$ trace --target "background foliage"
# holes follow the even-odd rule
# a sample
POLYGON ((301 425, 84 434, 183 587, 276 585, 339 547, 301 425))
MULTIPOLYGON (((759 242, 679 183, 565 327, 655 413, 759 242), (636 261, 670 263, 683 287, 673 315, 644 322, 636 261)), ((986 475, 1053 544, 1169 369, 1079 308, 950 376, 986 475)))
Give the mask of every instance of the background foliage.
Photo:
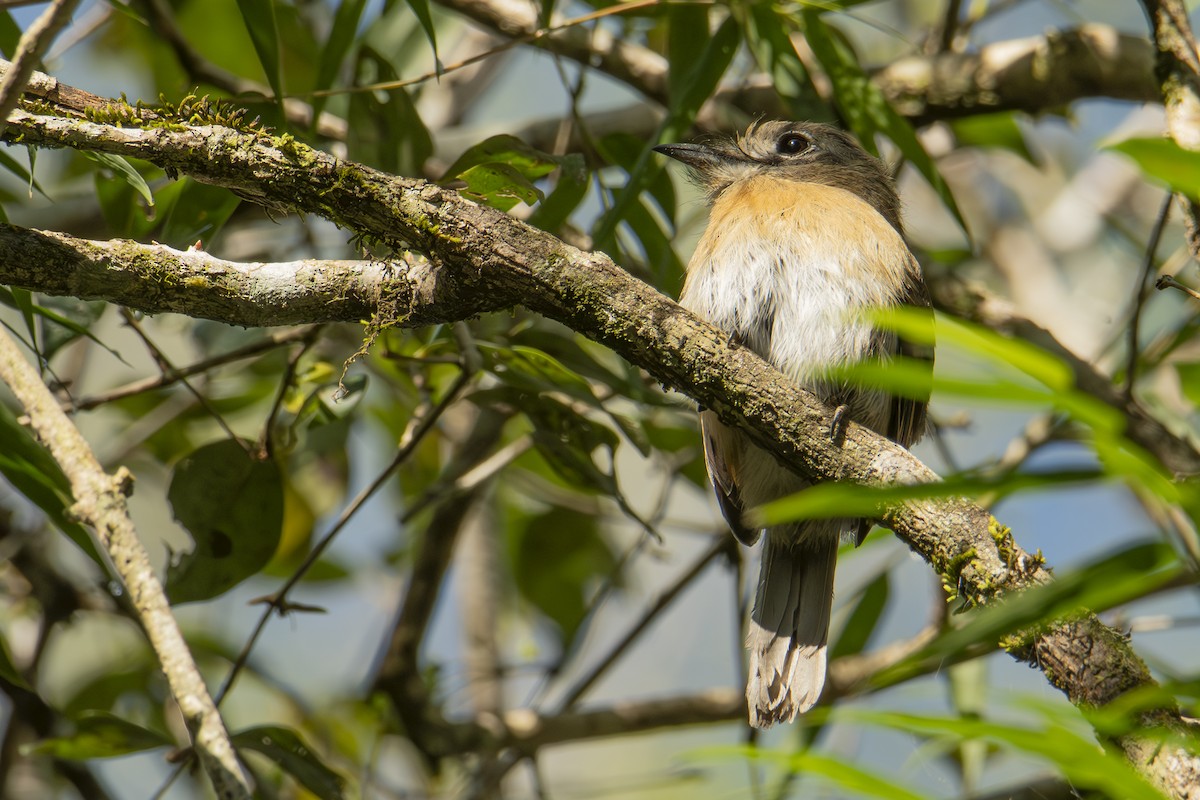
MULTIPOLYGON (((706 3, 325 2, 116 0, 85 4, 44 63, 56 78, 96 93, 195 108, 226 97, 263 125, 384 171, 438 181, 588 249, 603 249, 633 273, 674 296, 704 214, 700 198, 650 147, 706 131, 739 129, 762 114, 840 122, 897 167, 913 248, 926 268, 939 311, 934 435, 917 451, 961 492, 975 495, 1059 570, 1053 589, 985 615, 955 614, 946 590, 884 530, 841 558, 828 703, 793 726, 750 738, 740 706, 742 621, 753 554, 734 548, 708 496, 691 405, 594 343, 520 309, 433 330, 375 330, 362 357, 363 329, 342 325, 262 332, 1 288, 5 324, 22 337, 106 465, 126 464, 138 477, 132 507, 195 653, 265 797, 603 796, 978 796, 1082 792, 1115 797, 1158 796, 1120 759, 1096 746, 1095 731, 1121 730, 1144 697, 1086 718, 1035 675, 992 650, 1017 628, 1087 605, 1128 631, 1172 697, 1191 709, 1196 688, 1194 485, 1200 347, 1189 297, 1147 289, 1154 273, 1195 279, 1179 223, 1155 232, 1167 191, 1200 194, 1200 161, 1158 137, 1162 111, 1105 85, 1061 103, 1045 86, 1008 101, 922 115, 907 111, 884 70, 911 59, 953 64, 952 55, 1091 24, 1151 50, 1141 10, 1112 2, 706 3), (441 730, 516 709, 535 709, 553 724, 525 752, 445 742, 441 730), (644 716, 617 717, 602 739, 570 732, 576 710, 609 711, 618 700, 644 716), (260 639, 261 599, 289 580, 285 619, 270 618, 260 639), (337 520, 380 475, 384 480, 343 528, 337 520), (1130 433, 1138 413, 1154 422, 1155 438, 1130 433)), ((186 740, 157 665, 105 563, 70 514, 68 485, 8 405, 0 407, 0 586, 0 688, 5 696, 0 795, 12 797, 204 797, 204 779, 167 758, 186 740)), ((6 148, 0 198, 8 221, 97 239, 136 238, 247 261, 356 257, 369 248, 322 219, 279 216, 227 192, 126 159, 6 148)), ((832 486, 771 509, 786 516, 872 508, 878 498, 832 486)), ((0 8, 0 50, 10 57, 29 9, 0 8)))

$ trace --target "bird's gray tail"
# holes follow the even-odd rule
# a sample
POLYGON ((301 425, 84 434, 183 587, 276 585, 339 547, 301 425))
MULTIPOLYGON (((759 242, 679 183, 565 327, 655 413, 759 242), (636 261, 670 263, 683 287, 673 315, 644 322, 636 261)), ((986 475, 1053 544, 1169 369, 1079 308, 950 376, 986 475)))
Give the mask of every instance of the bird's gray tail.
POLYGON ((824 683, 826 670, 826 648, 833 593, 838 537, 834 531, 807 531, 801 534, 781 535, 777 529, 765 537, 759 581, 747 641, 749 652, 749 672, 746 690, 750 724, 758 728, 766 728, 778 722, 789 722, 816 704, 824 683))

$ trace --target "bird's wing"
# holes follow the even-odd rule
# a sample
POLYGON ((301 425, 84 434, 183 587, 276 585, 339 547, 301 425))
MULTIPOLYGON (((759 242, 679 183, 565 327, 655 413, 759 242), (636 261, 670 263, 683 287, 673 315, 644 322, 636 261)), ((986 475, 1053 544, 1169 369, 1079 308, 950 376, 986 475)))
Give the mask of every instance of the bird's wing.
MULTIPOLYGON (((905 447, 911 447, 923 437, 926 431, 926 411, 929 397, 927 393, 923 398, 893 397, 887 436, 905 447)), ((905 295, 898 299, 901 304, 927 313, 932 327, 932 314, 928 290, 917 272, 917 280, 907 281, 905 295)), ((934 358, 933 344, 919 343, 900 338, 897 345, 897 353, 902 356, 928 361, 931 371, 934 358)), ((912 268, 919 271, 914 261, 912 268)))
POLYGON ((714 412, 706 410, 700 413, 700 425, 707 471, 722 513, 735 537, 746 546, 754 545, 762 532, 756 528, 747 527, 743 519, 744 510, 737 482, 737 474, 741 448, 741 438, 738 433, 721 423, 714 412))

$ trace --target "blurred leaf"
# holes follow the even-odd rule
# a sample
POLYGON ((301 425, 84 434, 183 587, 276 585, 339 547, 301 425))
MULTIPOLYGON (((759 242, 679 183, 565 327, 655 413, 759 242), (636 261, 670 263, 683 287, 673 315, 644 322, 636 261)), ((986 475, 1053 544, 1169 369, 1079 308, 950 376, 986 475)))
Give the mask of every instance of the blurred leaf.
MULTIPOLYGON (((673 89, 669 102, 668 114, 656 136, 650 140, 641 142, 637 160, 629 170, 629 181, 617 194, 611 206, 599 219, 592 232, 596 249, 611 249, 617 227, 625 219, 629 209, 642 191, 665 174, 662 165, 654 160, 653 146, 661 140, 676 141, 682 138, 691 127, 701 105, 713 93, 737 51, 741 41, 741 30, 736 18, 728 16, 714 34, 708 35, 708 27, 704 28, 703 46, 693 60, 677 63, 683 71, 675 75, 674 65, 669 81, 673 89)), ((671 14, 682 12, 684 22, 678 32, 673 25, 671 33, 672 42, 677 36, 691 39, 695 27, 688 5, 671 6, 671 14)), ((689 41, 671 47, 685 50, 694 46, 695 42, 689 41)), ((696 7, 706 14, 708 7, 696 7)))
POLYGON ((832 661, 843 656, 857 654, 863 650, 877 626, 887 603, 890 593, 888 572, 884 569, 860 594, 853 610, 839 638, 829 650, 828 659, 832 661))
POLYGON ((805 750, 797 752, 765 749, 757 746, 742 745, 700 749, 692 753, 693 757, 706 760, 722 757, 739 757, 755 763, 772 763, 791 773, 818 776, 853 794, 895 800, 926 800, 923 796, 912 791, 879 775, 864 770, 852 763, 805 750))
MULTIPOLYGON (((945 671, 949 684, 953 706, 960 716, 975 719, 981 718, 987 703, 988 685, 988 665, 986 659, 975 659, 949 666, 945 671)), ((989 746, 987 742, 979 739, 967 738, 954 743, 954 757, 960 771, 962 784, 966 793, 973 795, 979 788, 986 768, 989 746)))
POLYGON ((830 121, 829 109, 813 86, 810 74, 801 61, 789 34, 795 28, 793 15, 774 5, 763 3, 748 5, 749 23, 746 38, 748 46, 760 69, 771 77, 771 84, 786 106, 790 119, 803 120, 830 121))
POLYGON ((129 161, 120 156, 107 153, 90 151, 76 151, 87 158, 96 162, 123 180, 141 196, 152 214, 155 205, 155 199, 145 180, 129 161))
POLYGON ((200 240, 205 250, 211 246, 213 240, 241 202, 237 196, 227 189, 199 182, 189 178, 183 178, 177 199, 168 211, 159 237, 162 242, 178 249, 185 249, 200 240))
MULTIPOLYGON (((319 91, 331 88, 357 35, 359 23, 367 0, 344 0, 337 4, 331 29, 325 44, 321 49, 314 89, 319 91)), ((314 127, 329 98, 324 96, 313 97, 313 121, 314 127)))
POLYGON ((514 167, 501 163, 490 163, 471 167, 458 175, 457 179, 466 183, 465 187, 459 190, 462 195, 478 203, 485 204, 506 212, 521 201, 532 206, 543 197, 542 193, 514 167))
POLYGON ((1075 789, 1098 791, 1107 797, 1118 797, 1128 800, 1162 800, 1162 794, 1138 776, 1121 757, 1100 747, 1091 737, 1085 738, 1065 726, 1052 722, 1029 727, 955 717, 946 718, 897 713, 856 710, 847 712, 854 721, 893 728, 909 735, 953 736, 957 738, 984 739, 1006 745, 1036 758, 1048 761, 1056 765, 1075 789))
POLYGON ((274 0, 237 0, 238 7, 268 82, 274 94, 274 99, 281 103, 285 93, 282 80, 280 40, 274 0))
POLYGON ((8 9, 2 9, 0 13, 0 51, 7 60, 14 59, 22 32, 21 26, 16 23, 8 9))
MULTIPOLYGON (((386 171, 401 174, 418 174, 433 151, 432 139, 413 103, 412 97, 405 88, 401 87, 383 92, 356 92, 350 95, 350 115, 349 140, 354 157, 386 171)), ((363 45, 358 52, 357 80, 365 82, 395 81, 400 77, 390 61, 372 47, 363 45)))
POLYGON ((29 341, 36 353, 41 363, 45 363, 47 357, 41 352, 38 343, 38 333, 34 320, 32 293, 26 289, 14 287, 8 290, 8 295, 14 307, 19 311, 29 336, 29 341))
POLYGON ((17 668, 13 662, 5 639, 2 632, 0 632, 0 678, 17 687, 30 691, 34 691, 28 683, 17 668))
POLYGON ((1108 148, 1124 154, 1134 160, 1144 174, 1167 185, 1173 192, 1179 192, 1194 198, 1200 198, 1200 152, 1186 150, 1169 138, 1135 138, 1112 144, 1108 148))
MULTIPOLYGON (((34 177, 31 171, 25 168, 6 152, 0 151, 0 166, 14 174, 30 187, 31 191, 35 190, 45 198, 51 200, 34 177)), ((6 15, 0 15, 0 21, 6 15)))
POLYGON ((751 512, 750 519, 757 525, 770 526, 792 521, 852 516, 878 518, 886 508, 912 501, 959 497, 975 497, 985 494, 998 498, 1022 491, 1087 483, 1106 479, 1109 475, 1099 470, 1063 470, 1043 473, 1013 473, 993 478, 977 478, 966 476, 955 476, 939 482, 910 485, 880 487, 841 482, 823 482, 781 499, 766 504, 751 512))
POLYGON ((1195 405, 1200 405, 1200 362, 1192 362, 1188 363, 1176 363, 1172 365, 1176 372, 1180 382, 1181 388, 1188 400, 1195 405))
POLYGON ((37 753, 63 759, 80 761, 84 760, 115 757, 157 748, 175 746, 173 740, 163 734, 132 723, 106 712, 93 711, 82 714, 75 722, 75 734, 63 737, 44 739, 22 749, 26 753, 37 753))
POLYGON ((1065 618, 1085 610, 1098 613, 1145 596, 1179 579, 1185 571, 1178 557, 1168 545, 1155 541, 1134 544, 1068 572, 1058 572, 1054 581, 1006 597, 1003 602, 972 611, 964 625, 945 631, 919 652, 876 674, 872 680, 873 686, 893 685, 923 672, 927 664, 942 664, 977 646, 995 646, 1011 635, 1048 620, 1065 618))
POLYGON ((584 199, 588 190, 588 173, 585 160, 580 154, 566 154, 561 160, 561 169, 555 188, 538 206, 530 216, 529 223, 552 233, 557 232, 566 222, 570 215, 584 199))
POLYGON ((345 783, 342 777, 323 763, 296 731, 280 726, 258 726, 231 734, 231 740, 236 748, 258 752, 273 761, 284 771, 320 800, 341 800, 345 795, 345 783))
POLYGON ((436 66, 436 71, 440 74, 442 69, 442 65, 439 58, 436 37, 436 31, 431 14, 428 0, 406 0, 422 27, 430 44, 436 66))
POLYGON ((1040 166, 1037 160, 1029 149, 1014 112, 995 113, 974 115, 953 120, 949 123, 959 145, 963 147, 993 148, 1007 150, 1016 154, 1034 166, 1040 166))
POLYGON ((615 567, 616 558, 605 539, 601 536, 596 515, 556 506, 545 512, 518 520, 512 527, 513 576, 518 590, 523 597, 556 625, 561 633, 563 650, 568 649, 585 618, 591 581, 609 576, 615 567))
POLYGON ((12 412, 6 405, 0 403, 0 472, 14 488, 46 514, 50 521, 64 533, 107 573, 106 562, 99 554, 87 530, 74 521, 69 509, 74 502, 69 482, 54 459, 34 438, 27 427, 19 424, 12 412))
MULTIPOLYGON (((40 302, 31 306, 32 312, 47 323, 42 326, 40 351, 44 359, 49 360, 60 348, 81 336, 87 337, 120 360, 120 356, 92 333, 91 327, 104 313, 109 306, 101 301, 85 301, 66 296, 44 296, 40 302)), ((16 307, 16 299, 8 287, 0 287, 0 303, 16 307)))
POLYGON ((821 10, 806 6, 802 12, 805 29, 805 38, 830 80, 838 107, 850 128, 868 151, 877 154, 874 139, 876 133, 881 132, 888 136, 901 152, 926 179, 952 214, 964 232, 968 230, 958 205, 932 159, 921 144, 909 122, 892 107, 878 86, 872 82, 860 65, 860 61, 841 33, 827 25, 821 17, 821 10))
POLYGON ((265 567, 277 549, 282 530, 283 500, 282 479, 276 462, 252 457, 239 441, 226 439, 199 448, 176 465, 168 494, 176 518, 190 533, 195 543, 194 550, 173 561, 168 567, 166 587, 171 600, 174 604, 203 600, 218 596, 265 567))

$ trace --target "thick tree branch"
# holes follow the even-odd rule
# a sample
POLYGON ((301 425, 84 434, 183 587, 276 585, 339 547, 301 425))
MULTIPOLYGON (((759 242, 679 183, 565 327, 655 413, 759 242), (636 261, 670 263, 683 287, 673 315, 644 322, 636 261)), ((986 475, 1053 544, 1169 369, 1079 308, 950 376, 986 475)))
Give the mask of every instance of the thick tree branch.
MULTIPOLYGON (((508 298, 603 343, 668 386, 678 388, 752 435, 799 473, 824 480, 840 480, 875 486, 934 482, 938 477, 903 448, 854 423, 840 446, 829 445, 831 411, 748 350, 732 345, 727 336, 620 269, 606 255, 580 251, 503 213, 472 204, 455 193, 421 181, 394 177, 308 149, 293 140, 211 126, 165 126, 146 131, 17 111, 10 122, 10 135, 30 144, 103 151, 146 159, 164 168, 237 191, 267 205, 320 214, 360 234, 425 253, 439 266, 435 298, 484 296, 491 305, 508 298)), ((963 499, 917 499, 884 510, 881 520, 930 563, 943 580, 975 605, 987 605, 1012 592, 1051 580, 1047 572, 979 507, 963 499)), ((1076 704, 1102 706, 1134 688, 1154 685, 1148 671, 1122 635, 1087 614, 1034 632, 1011 652, 1037 667, 1076 704)), ((1200 761, 1181 747, 1163 740, 1163 734, 1133 733, 1115 739, 1135 767, 1173 795, 1184 796, 1182 787, 1200 785, 1200 761)), ((409 292, 400 301, 385 292, 378 322, 407 325, 425 317, 409 292)), ((1185 728, 1175 707, 1142 715, 1146 727, 1182 733, 1185 728)), ((160 305, 162 291, 150 285, 151 304, 160 305)))

